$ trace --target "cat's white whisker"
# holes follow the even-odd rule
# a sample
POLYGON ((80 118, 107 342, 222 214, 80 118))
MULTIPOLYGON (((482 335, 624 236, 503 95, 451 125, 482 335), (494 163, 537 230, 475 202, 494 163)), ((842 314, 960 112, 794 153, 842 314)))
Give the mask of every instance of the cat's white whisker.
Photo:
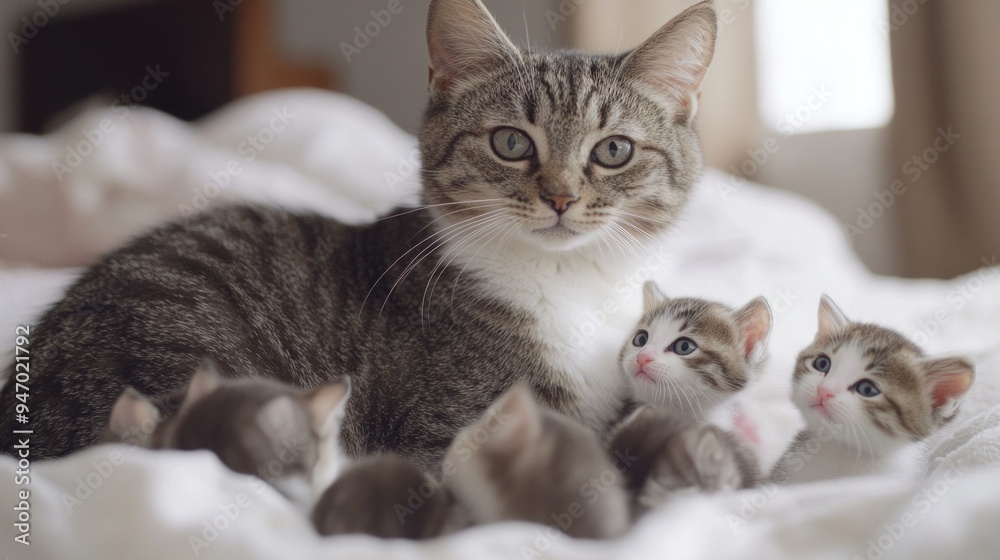
POLYGON ((421 316, 423 320, 423 310, 428 299, 428 289, 431 299, 437 283, 452 263, 468 246, 472 245, 493 231, 500 232, 507 224, 506 216, 500 215, 489 218, 480 223, 478 229, 467 235, 455 246, 448 249, 435 266, 430 275, 421 303, 421 316), (442 262, 451 254, 451 259, 441 267, 442 262), (440 267, 440 272, 435 274, 440 267))
MULTIPOLYGON (((455 294, 462 276, 468 267, 478 255, 479 251, 476 252, 461 269, 454 282, 450 303, 450 306, 453 311, 454 308, 455 294)), ((520 222, 516 219, 511 221, 507 224, 506 229, 498 243, 494 251, 494 258, 496 258, 496 253, 503 244, 505 240, 510 233, 520 226, 520 222)), ((488 242, 492 241, 492 237, 489 241, 488 242)))
POLYGON ((424 260, 438 249, 448 243, 457 236, 477 226, 476 222, 494 214, 504 213, 505 209, 498 209, 462 221, 434 232, 426 239, 421 241, 417 246, 430 240, 430 244, 415 256, 396 280, 387 294, 380 309, 381 314, 396 287, 424 260))
MULTIPOLYGON (((422 245, 426 243, 433 245, 433 242, 436 236, 439 236, 453 227, 456 227, 468 221, 469 220, 465 220, 458 223, 439 230, 429 235, 402 254, 385 270, 373 284, 367 293, 360 307, 359 316, 363 311, 368 300, 375 289, 384 277, 404 258, 422 245)), ((405 277, 409 267, 401 276, 400 278, 405 277)), ((397 280, 393 287, 398 283, 400 279, 397 280)))

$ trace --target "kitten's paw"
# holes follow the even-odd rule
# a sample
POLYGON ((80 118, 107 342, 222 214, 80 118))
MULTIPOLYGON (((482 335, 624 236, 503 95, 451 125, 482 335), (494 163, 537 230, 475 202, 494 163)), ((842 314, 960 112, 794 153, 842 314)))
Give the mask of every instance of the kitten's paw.
POLYGON ((738 450, 730 438, 721 430, 713 426, 688 429, 677 436, 681 439, 693 463, 696 482, 701 489, 707 491, 731 491, 739 488, 744 484, 737 454, 738 450))
POLYGON ((688 488, 694 488, 710 492, 733 490, 740 488, 744 483, 739 463, 736 444, 719 428, 712 426, 704 426, 685 429, 674 436, 667 444, 651 471, 649 481, 668 491, 676 491, 688 488))

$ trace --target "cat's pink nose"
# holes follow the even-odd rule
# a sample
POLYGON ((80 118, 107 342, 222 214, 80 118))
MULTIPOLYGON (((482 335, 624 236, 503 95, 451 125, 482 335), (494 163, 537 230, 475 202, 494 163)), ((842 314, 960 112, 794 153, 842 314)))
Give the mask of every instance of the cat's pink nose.
POLYGON ((571 205, 575 203, 579 200, 579 196, 559 196, 542 193, 541 197, 557 214, 561 215, 567 211, 571 205))
POLYGON ((641 353, 637 355, 637 361, 641 368, 655 359, 645 353, 641 353))
POLYGON ((821 387, 817 389, 817 396, 818 404, 822 404, 826 401, 834 397, 835 395, 831 390, 825 387, 821 387))

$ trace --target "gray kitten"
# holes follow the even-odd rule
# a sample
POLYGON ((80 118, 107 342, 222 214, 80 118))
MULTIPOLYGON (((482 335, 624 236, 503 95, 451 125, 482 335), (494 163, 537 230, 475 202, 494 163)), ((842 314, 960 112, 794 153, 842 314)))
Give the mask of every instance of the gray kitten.
POLYGON ((755 298, 737 311, 719 303, 695 298, 668 298, 650 281, 644 285, 644 313, 631 338, 623 347, 620 354, 620 370, 631 386, 633 399, 664 409, 679 420, 692 424, 705 423, 713 411, 731 401, 734 396, 756 378, 766 358, 766 348, 772 324, 772 317, 769 306, 763 297, 755 298))
POLYGON ((711 492, 733 490, 752 486, 758 477, 755 461, 732 436, 717 427, 706 425, 693 425, 664 409, 646 405, 639 408, 612 432, 608 447, 613 457, 628 462, 624 473, 625 484, 631 499, 632 515, 637 516, 663 502, 676 493, 692 490, 711 492))
POLYGON ((577 538, 607 538, 622 535, 629 522, 627 498, 618 472, 591 431, 562 415, 544 410, 537 405, 525 385, 518 385, 507 393, 482 419, 460 432, 445 458, 443 472, 456 499, 468 514, 471 525, 508 521, 526 521, 549 525, 577 538))
POLYGON ((928 358, 915 344, 894 330, 875 325, 849 321, 829 297, 823 296, 819 308, 819 328, 814 342, 799 354, 793 377, 793 401, 805 418, 807 426, 797 437, 775 468, 771 479, 780 482, 801 482, 880 472, 893 466, 893 459, 948 424, 958 413, 960 401, 973 385, 975 374, 973 363, 962 357, 928 358))
POLYGON ((455 506, 447 487, 434 484, 415 464, 400 457, 391 455, 367 458, 352 465, 343 472, 321 497, 312 513, 312 521, 321 535, 366 534, 383 538, 426 539, 449 533, 464 526, 460 510, 455 506))
MULTIPOLYGON (((85 272, 41 318, 31 342, 32 394, 31 439, 33 457, 59 457, 96 441, 119 394, 128 386, 155 400, 182 388, 199 362, 210 358, 226 378, 248 371, 303 389, 349 374, 354 384, 340 438, 351 457, 396 452, 429 469, 437 465, 454 436, 518 381, 526 383, 542 404, 602 432, 621 416, 627 387, 616 374, 617 334, 637 320, 639 311, 625 304, 586 341, 575 334, 606 301, 621 301, 622 270, 635 270, 627 258, 676 222, 700 173, 703 160, 694 126, 700 85, 713 55, 717 24, 711 2, 701 2, 674 19, 633 52, 617 55, 530 52, 510 42, 479 0, 433 0, 428 21, 431 96, 420 134, 425 207, 362 226, 348 226, 325 217, 254 207, 221 208, 155 230, 111 254, 85 272)), ((11 451, 13 414, 0 418, 0 448, 11 451)), ((0 393, 0 406, 13 409, 15 393, 10 385, 0 393)))
POLYGON ((170 399, 181 404, 171 414, 163 404, 157 406, 131 389, 125 391, 114 406, 105 436, 105 441, 131 443, 154 449, 207 450, 214 452, 226 466, 239 473, 256 475, 272 484, 300 506, 307 507, 333 480, 345 462, 337 442, 340 424, 350 391, 350 379, 329 383, 309 393, 265 380, 247 379, 224 381, 207 365, 194 374, 182 399, 170 399))

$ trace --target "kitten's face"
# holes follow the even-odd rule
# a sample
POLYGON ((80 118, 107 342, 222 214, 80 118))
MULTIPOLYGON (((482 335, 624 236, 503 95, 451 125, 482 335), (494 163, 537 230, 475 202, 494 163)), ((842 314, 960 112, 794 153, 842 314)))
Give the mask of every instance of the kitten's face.
POLYGON ((595 56, 573 53, 527 53, 509 42, 477 0, 436 0, 432 6, 429 33, 432 73, 432 97, 421 134, 426 203, 436 206, 442 229, 452 225, 450 232, 484 241, 495 238, 520 240, 545 250, 562 251, 603 243, 619 246, 666 228, 676 220, 701 169, 700 147, 693 125, 698 87, 713 53, 715 33, 714 10, 704 4, 682 15, 632 54, 624 56, 595 56))
POLYGON ((820 329, 816 340, 799 355, 793 379, 793 399, 812 431, 824 429, 835 438, 874 456, 908 442, 921 440, 952 419, 957 412, 958 402, 971 386, 974 375, 972 365, 960 358, 927 359, 917 346, 895 331, 874 325, 849 322, 828 298, 824 298, 820 312, 820 329))
POLYGON ((273 382, 258 380, 223 381, 211 368, 202 368, 193 375, 186 392, 170 399, 179 403, 166 413, 134 391, 128 390, 117 400, 109 425, 107 441, 133 442, 152 449, 211 450, 229 468, 239 473, 256 475, 268 481, 292 499, 304 501, 310 497, 314 477, 322 464, 330 456, 329 447, 335 446, 340 422, 350 389, 349 380, 332 382, 308 394, 273 382))
POLYGON ((653 292, 654 288, 648 283, 646 290, 646 311, 630 341, 626 343, 620 354, 621 369, 632 387, 634 396, 641 402, 678 411, 691 420, 703 420, 710 411, 745 387, 755 376, 755 367, 763 358, 763 348, 770 330, 771 316, 766 303, 761 299, 754 300, 741 310, 732 310, 720 304, 703 300, 686 298, 668 299, 653 292))

